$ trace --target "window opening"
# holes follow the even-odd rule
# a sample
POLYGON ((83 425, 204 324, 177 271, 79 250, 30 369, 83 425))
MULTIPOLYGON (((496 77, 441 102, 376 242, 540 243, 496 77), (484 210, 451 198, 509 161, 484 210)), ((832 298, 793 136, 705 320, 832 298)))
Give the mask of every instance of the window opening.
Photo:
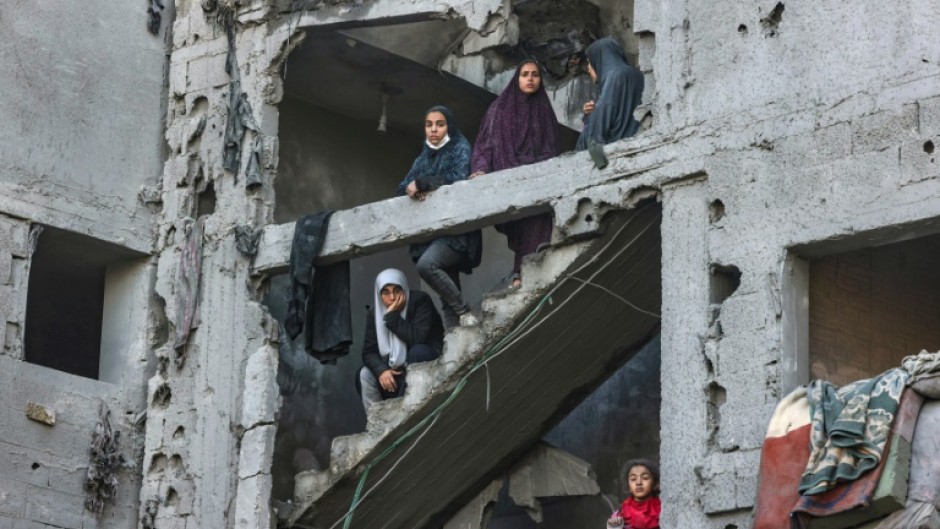
POLYGON ((117 316, 114 311, 127 309, 120 301, 121 293, 114 290, 127 281, 127 265, 139 260, 140 254, 94 238, 46 226, 39 236, 36 249, 31 258, 27 299, 24 358, 28 362, 89 378, 100 379, 102 371, 110 371, 118 356, 127 353, 123 350, 111 352, 108 345, 124 343, 117 335, 122 326, 113 321, 117 316))
POLYGON ((935 264, 940 254, 940 234, 912 240, 823 257, 809 262, 809 375, 811 379, 822 378, 839 385, 872 376, 899 365, 904 356, 918 353, 921 349, 940 350, 940 269, 935 264))

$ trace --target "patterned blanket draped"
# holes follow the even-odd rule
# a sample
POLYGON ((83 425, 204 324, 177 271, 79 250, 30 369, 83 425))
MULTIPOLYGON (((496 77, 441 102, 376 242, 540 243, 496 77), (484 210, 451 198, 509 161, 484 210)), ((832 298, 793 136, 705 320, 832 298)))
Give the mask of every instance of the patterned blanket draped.
POLYGON ((857 480, 864 473, 876 467, 880 462, 901 397, 910 375, 906 370, 898 367, 873 378, 858 381, 838 389, 827 381, 813 381, 806 391, 811 404, 812 428, 810 434, 811 451, 809 460, 799 486, 800 493, 806 495, 818 494, 833 488, 840 482, 857 480))
MULTIPOLYGON (((940 352, 925 352, 904 358, 900 369, 893 369, 871 379, 859 381, 839 389, 824 381, 814 381, 809 386, 797 388, 780 402, 770 423, 761 456, 760 485, 753 529, 775 529, 812 526, 812 520, 866 508, 870 505, 891 447, 891 437, 914 440, 916 457, 922 431, 918 418, 923 397, 904 388, 910 384, 931 382, 931 377, 940 377, 940 352), (919 434, 914 436, 915 423, 919 434)), ((903 525, 904 520, 922 517, 917 505, 909 504, 905 513, 893 515, 882 529, 929 526, 903 525)), ((914 472, 938 477, 939 473, 912 466, 910 478, 928 479, 914 472)), ((920 453, 936 454, 937 441, 920 448, 920 453)), ((927 492, 925 503, 940 502, 940 492, 935 495, 927 492)), ((910 490, 909 499, 919 498, 915 487, 910 490)))

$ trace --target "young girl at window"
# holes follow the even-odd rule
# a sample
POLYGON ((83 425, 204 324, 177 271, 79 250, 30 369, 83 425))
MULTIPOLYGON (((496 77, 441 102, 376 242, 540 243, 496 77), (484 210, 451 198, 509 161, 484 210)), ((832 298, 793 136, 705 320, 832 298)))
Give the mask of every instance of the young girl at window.
POLYGON ((613 514, 606 524, 609 529, 660 529, 659 521, 661 509, 661 503, 659 497, 659 469, 657 464, 650 460, 641 459, 628 462, 627 478, 630 495, 623 503, 620 509, 613 514))

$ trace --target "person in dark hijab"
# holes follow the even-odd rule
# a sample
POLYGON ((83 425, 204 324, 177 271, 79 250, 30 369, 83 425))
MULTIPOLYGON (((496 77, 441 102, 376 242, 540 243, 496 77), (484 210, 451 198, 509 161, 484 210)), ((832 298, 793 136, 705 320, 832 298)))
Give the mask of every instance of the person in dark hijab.
MULTIPOLYGON (((542 81, 542 70, 534 60, 527 60, 518 65, 515 75, 508 85, 488 109, 483 119, 473 153, 471 178, 487 173, 529 164, 555 157, 559 151, 557 136, 558 122, 542 81)), ((550 213, 546 213, 498 225, 496 229, 507 236, 508 245, 515 253, 512 277, 514 289, 521 286, 521 264, 524 257, 550 242, 552 231, 552 218, 550 213)))
MULTIPOLYGON (((410 245, 410 255, 416 263, 419 275, 441 297, 445 327, 449 328, 457 325, 470 326, 480 323, 464 300, 460 289, 459 272, 469 274, 481 263, 482 245, 482 234, 477 230, 466 234, 442 236, 430 242, 410 245)), ((398 193, 420 201, 424 200, 427 193, 439 187, 466 179, 470 171, 471 145, 461 132, 450 110, 443 106, 434 106, 425 113, 425 145, 409 172, 399 185, 398 193)))
POLYGON ((622 47, 613 38, 602 38, 591 44, 586 51, 589 73, 599 89, 596 102, 590 101, 584 105, 585 119, 585 126, 578 140, 576 149, 580 151, 588 149, 590 139, 597 145, 602 145, 635 135, 639 129, 639 123, 634 116, 634 111, 641 101, 644 87, 644 77, 639 70, 628 64, 622 47))

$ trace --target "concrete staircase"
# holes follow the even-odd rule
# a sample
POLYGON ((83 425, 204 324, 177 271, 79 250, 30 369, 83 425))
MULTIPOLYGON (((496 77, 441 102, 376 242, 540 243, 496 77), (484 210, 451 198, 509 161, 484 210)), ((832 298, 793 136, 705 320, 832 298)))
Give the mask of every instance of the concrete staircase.
POLYGON ((558 244, 529 258, 523 268, 524 287, 490 294, 483 300, 482 326, 454 329, 446 335, 444 353, 438 360, 409 367, 407 392, 403 398, 384 401, 369 408, 366 432, 334 439, 329 469, 304 472, 296 476, 294 507, 290 520, 293 527, 328 529, 345 526, 343 519, 355 498, 360 498, 349 527, 374 528, 439 527, 475 494, 543 436, 556 423, 639 349, 658 330, 661 298, 660 277, 660 206, 654 202, 633 210, 611 212, 601 221, 602 230, 594 238, 558 244))

